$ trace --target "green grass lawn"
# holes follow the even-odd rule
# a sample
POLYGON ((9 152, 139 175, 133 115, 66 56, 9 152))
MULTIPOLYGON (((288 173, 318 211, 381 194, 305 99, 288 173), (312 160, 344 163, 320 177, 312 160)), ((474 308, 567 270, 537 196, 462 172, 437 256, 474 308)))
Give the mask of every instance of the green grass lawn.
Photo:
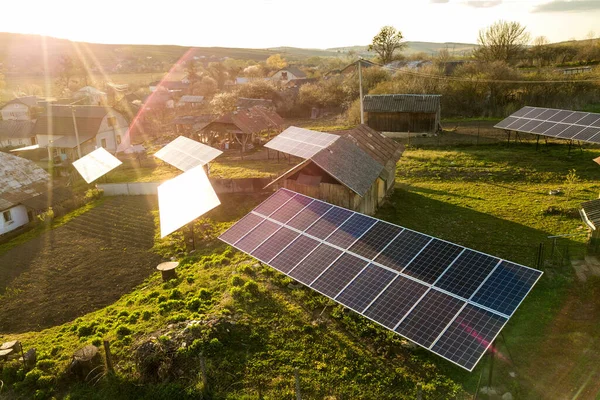
MULTIPOLYGON (((471 374, 423 349, 407 350, 404 339, 311 291, 294 285, 292 280, 228 247, 215 239, 224 229, 260 202, 265 196, 236 196, 224 197, 223 205, 196 222, 198 250, 187 257, 184 231, 156 241, 155 250, 166 257, 183 259, 178 280, 163 284, 156 273, 137 289, 108 307, 49 330, 18 335, 0 335, 0 341, 17 338, 39 350, 41 362, 27 375, 15 365, 1 374, 7 385, 24 380, 15 387, 19 394, 45 396, 70 394, 71 398, 198 398, 202 395, 228 399, 273 398, 294 398, 294 369, 298 367, 303 395, 307 398, 415 399, 418 383, 422 386, 425 399, 469 398, 489 364, 485 357, 471 374), (100 344, 103 338, 110 339, 118 371, 95 386, 74 383, 64 371, 74 349, 89 343, 100 344), (141 385, 134 354, 140 343, 152 337, 161 350, 159 360, 169 365, 169 374, 159 383, 141 385), (206 360, 209 388, 203 386, 198 367, 200 354, 206 360), (197 328, 185 328, 183 321, 199 321, 197 328)), ((508 147, 495 145, 417 149, 408 148, 399 163, 396 180, 397 189, 376 215, 382 219, 525 265, 536 266, 539 243, 551 244, 548 235, 575 234, 560 243, 569 247, 570 256, 577 259, 587 254, 585 229, 576 211, 581 202, 598 197, 600 169, 591 159, 600 155, 600 150, 588 149, 567 154, 567 146, 549 146, 538 152, 530 143, 508 147), (575 170, 578 179, 566 180, 569 170, 575 170), (549 195, 551 189, 562 189, 562 195, 549 195)), ((594 375, 600 352, 599 314, 578 322, 565 317, 573 304, 600 303, 600 283, 595 279, 583 284, 576 281, 570 267, 543 262, 544 275, 504 329, 506 341, 498 340, 494 384, 518 398, 572 398, 580 391, 580 398, 593 398, 594 375)), ((249 170, 262 168, 250 161, 234 176, 242 176, 249 170)), ((153 176, 155 169, 138 176, 153 176)), ((487 374, 481 384, 487 387, 487 374)))

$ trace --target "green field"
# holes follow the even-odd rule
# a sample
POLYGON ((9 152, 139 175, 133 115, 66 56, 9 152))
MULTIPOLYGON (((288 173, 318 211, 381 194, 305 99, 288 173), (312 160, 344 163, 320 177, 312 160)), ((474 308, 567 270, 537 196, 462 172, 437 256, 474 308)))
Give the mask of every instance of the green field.
MULTIPOLYGON (((18 338, 28 347, 37 346, 41 361, 27 376, 16 366, 1 373, 6 386, 26 377, 16 388, 24 396, 69 395, 73 398, 198 398, 202 396, 225 399, 294 398, 294 370, 298 370, 303 398, 415 399, 420 384, 424 399, 470 398, 483 372, 482 386, 487 386, 488 358, 484 358, 471 374, 426 351, 407 348, 403 339, 312 291, 292 284, 292 280, 255 262, 215 239, 225 228, 265 198, 260 196, 227 196, 221 206, 196 223, 198 251, 183 258, 178 280, 163 284, 156 273, 136 289, 112 305, 46 331, 23 334, 0 333, 0 341, 18 338), (64 372, 73 351, 87 343, 100 344, 103 338, 110 339, 117 372, 102 379, 95 385, 77 384, 64 372), (161 378, 142 375, 133 354, 151 335, 157 347, 156 359, 166 372, 161 378), (198 365, 202 359, 206 364, 208 386, 204 386, 198 365), (191 320, 199 321, 196 327, 186 328, 191 320)), ((515 398, 538 399, 594 399, 600 389, 600 375, 596 367, 600 359, 600 280, 593 277, 580 283, 562 256, 550 255, 551 235, 575 235, 560 241, 558 252, 567 252, 572 261, 588 255, 585 230, 576 210, 580 203, 599 196, 598 166, 590 160, 600 155, 598 148, 567 153, 567 145, 550 145, 537 152, 533 144, 507 145, 501 144, 415 148, 408 148, 399 163, 395 191, 377 217, 519 263, 536 267, 540 242, 547 246, 542 262, 543 277, 506 326, 503 340, 498 340, 493 384, 503 393, 509 390, 515 398), (567 179, 568 170, 575 170, 576 179, 567 179), (562 189, 561 195, 549 195, 552 189, 562 189)), ((162 240, 156 238, 154 250, 167 257, 181 257, 187 246, 182 232, 162 240)))

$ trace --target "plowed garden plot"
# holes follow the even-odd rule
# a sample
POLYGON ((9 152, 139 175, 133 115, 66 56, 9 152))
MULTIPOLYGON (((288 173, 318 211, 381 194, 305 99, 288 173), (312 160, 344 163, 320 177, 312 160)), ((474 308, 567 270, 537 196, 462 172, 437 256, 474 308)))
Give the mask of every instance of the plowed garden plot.
POLYGON ((156 197, 133 196, 108 198, 103 204, 76 218, 65 225, 45 233, 0 255, 0 333, 19 332, 41 329, 60 324, 112 303, 144 280, 154 269, 161 257, 151 252, 155 230, 154 217, 150 211, 157 208, 156 197))

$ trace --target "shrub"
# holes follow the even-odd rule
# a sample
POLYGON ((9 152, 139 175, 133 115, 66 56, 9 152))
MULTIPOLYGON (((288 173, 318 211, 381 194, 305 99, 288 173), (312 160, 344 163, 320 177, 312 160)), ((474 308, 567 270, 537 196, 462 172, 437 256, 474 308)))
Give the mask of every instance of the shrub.
POLYGON ((212 294, 209 290, 205 289, 201 289, 199 292, 199 297, 204 300, 210 300, 212 296, 212 294))
POLYGON ((128 312, 124 310, 118 313, 117 317, 125 317, 129 316, 129 312, 128 312))
POLYGON ((244 280, 241 276, 237 275, 233 275, 235 276, 232 276, 231 281, 230 280, 232 286, 237 287, 244 285, 244 280))
POLYGON ((197 311, 202 303, 202 300, 198 298, 194 298, 187 302, 186 308, 192 311, 197 311))
POLYGON ((150 319, 152 316, 152 312, 146 310, 142 312, 141 317, 142 315, 142 320, 146 321, 150 319))
POLYGON ((258 295, 260 292, 259 285, 254 280, 250 280, 244 284, 244 290, 254 295, 258 295))
POLYGON ((39 370, 41 369, 34 368, 25 375, 25 378, 23 382, 26 386, 34 387, 36 384, 39 378, 43 375, 43 371, 39 370))
POLYGON ((125 335, 129 335, 133 332, 132 331, 128 326, 124 325, 119 325, 116 330, 116 334, 120 337, 127 336, 125 335))
POLYGON ((169 297, 171 299, 181 299, 184 297, 182 293, 179 289, 174 289, 170 292, 169 297))
POLYGON ((95 327, 94 323, 89 325, 81 325, 77 331, 78 335, 80 338, 89 336, 95 333, 95 327))
POLYGON ((41 375, 37 381, 37 387, 43 389, 52 387, 55 380, 55 377, 51 375, 41 375))

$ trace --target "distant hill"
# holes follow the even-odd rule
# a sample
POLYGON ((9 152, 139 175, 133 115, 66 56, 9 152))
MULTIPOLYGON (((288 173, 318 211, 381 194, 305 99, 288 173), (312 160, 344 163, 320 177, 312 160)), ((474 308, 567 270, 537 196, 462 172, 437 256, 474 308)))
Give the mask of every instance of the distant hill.
MULTIPOLYGON (((467 55, 474 49, 479 46, 475 44, 461 43, 446 42, 448 43, 427 42, 413 41, 406 41, 406 47, 402 53, 406 55, 411 55, 419 53, 425 53, 428 55, 434 55, 443 49, 448 49, 453 55, 467 55)), ((374 53, 368 51, 368 45, 363 46, 354 46, 331 48, 325 50, 341 53, 345 53, 353 51, 360 55, 367 57, 376 55, 374 53)))

